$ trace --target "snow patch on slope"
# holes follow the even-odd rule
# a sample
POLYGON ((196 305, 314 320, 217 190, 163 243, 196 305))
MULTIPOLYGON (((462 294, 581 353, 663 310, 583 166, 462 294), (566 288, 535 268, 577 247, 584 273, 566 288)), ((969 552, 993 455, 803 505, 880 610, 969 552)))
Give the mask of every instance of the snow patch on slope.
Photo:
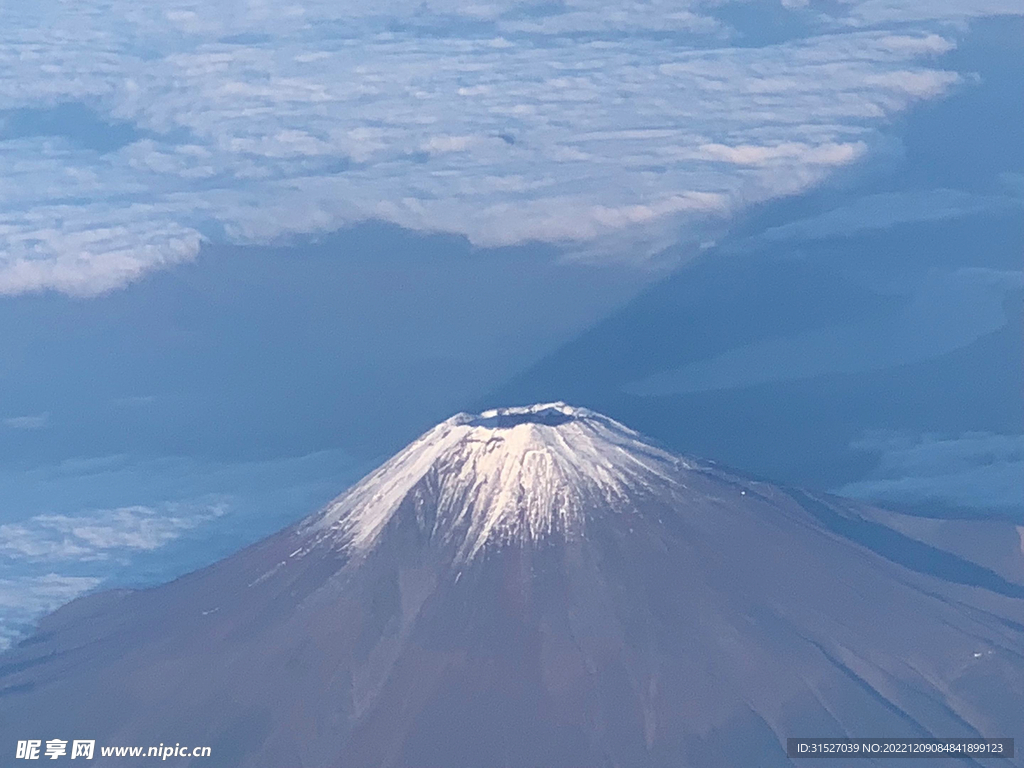
POLYGON ((371 550, 402 504, 410 504, 422 529, 428 529, 432 539, 457 543, 459 559, 473 559, 488 542, 538 541, 556 531, 568 536, 582 535, 589 514, 634 512, 638 500, 652 484, 668 490, 682 485, 683 470, 694 469, 681 458, 649 444, 636 432, 596 412, 558 402, 514 408, 495 409, 476 415, 461 413, 434 427, 308 521, 301 529, 319 541, 326 540, 357 553, 371 550))

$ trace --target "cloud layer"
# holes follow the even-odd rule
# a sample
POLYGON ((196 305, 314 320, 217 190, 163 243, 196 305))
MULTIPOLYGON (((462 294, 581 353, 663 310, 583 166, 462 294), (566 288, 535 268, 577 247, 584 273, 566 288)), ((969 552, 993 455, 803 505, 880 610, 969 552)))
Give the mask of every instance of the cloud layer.
POLYGON ((134 552, 154 550, 176 539, 185 532, 221 515, 227 510, 222 502, 187 506, 171 504, 162 509, 140 506, 94 511, 74 516, 55 514, 39 515, 21 523, 0 525, 0 556, 31 562, 49 562, 72 561, 79 563, 127 556, 134 552))
POLYGON ((104 583, 118 567, 131 564, 134 556, 164 547, 193 529, 224 515, 227 510, 226 502, 202 498, 193 502, 164 504, 157 507, 137 506, 87 511, 77 514, 41 514, 19 522, 0 524, 0 650, 27 632, 40 616, 104 583))
POLYGON ((98 3, 88 0, 69 6, 25 4, 3 10, 0 37, 0 294, 49 289, 93 295, 194 255, 205 237, 249 244, 329 231, 355 221, 375 217, 416 229, 456 232, 483 246, 547 240, 593 251, 596 241, 609 241, 602 255, 629 242, 629 257, 640 259, 681 236, 699 238, 751 204, 800 191, 869 152, 879 124, 919 100, 939 97, 962 78, 936 65, 934 57, 955 46, 942 21, 1013 9, 1012 3, 856 3, 839 5, 836 17, 800 3, 785 12, 819 33, 764 47, 743 46, 739 33, 713 14, 720 3, 639 1, 626 6, 583 0, 562 4, 392 0, 371 5, 309 1, 287 5, 258 2, 98 3))
POLYGON ((879 463, 868 479, 848 484, 838 489, 841 494, 869 499, 903 503, 939 502, 970 507, 1021 509, 1024 504, 1024 435, 978 432, 952 436, 925 435, 915 436, 900 433, 875 433, 866 435, 851 447, 879 455, 879 463))
POLYGON ((94 588, 137 587, 166 581, 207 564, 290 523, 332 497, 365 470, 340 451, 327 451, 307 456, 258 462, 221 464, 169 457, 135 462, 125 455, 65 461, 58 465, 37 467, 0 466, 0 600, 0 649, 24 635, 42 615, 94 588), (91 506, 84 508, 83 499, 91 499, 91 506))
POLYGON ((100 578, 81 576, 66 576, 54 573, 43 575, 0 579, 0 649, 4 649, 17 640, 39 616, 52 611, 67 602, 100 584, 100 578))

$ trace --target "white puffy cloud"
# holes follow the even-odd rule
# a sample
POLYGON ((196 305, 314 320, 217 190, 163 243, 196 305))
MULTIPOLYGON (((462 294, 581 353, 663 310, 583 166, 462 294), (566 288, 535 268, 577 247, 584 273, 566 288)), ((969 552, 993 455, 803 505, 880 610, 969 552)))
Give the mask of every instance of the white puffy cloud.
POLYGON ((833 143, 814 146, 798 142, 785 142, 772 146, 746 145, 729 146, 721 144, 705 144, 698 147, 699 155, 710 160, 717 160, 738 165, 765 166, 787 161, 797 161, 808 166, 825 165, 844 165, 850 163, 866 150, 865 142, 857 142, 838 144, 833 143))
POLYGON ((941 54, 949 52, 956 47, 954 42, 937 34, 927 34, 920 36, 894 35, 881 38, 877 43, 882 47, 915 55, 924 54, 941 54))
POLYGON ((83 562, 121 558, 134 552, 154 550, 169 543, 187 531, 224 513, 224 504, 192 505, 171 504, 159 509, 142 506, 93 511, 73 516, 60 514, 41 514, 23 522, 0 525, 0 556, 27 561, 66 561, 83 562))
POLYGON ((127 283, 153 268, 188 260, 198 253, 201 238, 199 233, 185 225, 164 219, 154 206, 134 205, 122 210, 108 210, 105 206, 92 204, 79 207, 67 205, 35 208, 20 215, 10 211, 0 222, 0 239, 5 247, 0 262, 0 294, 15 294, 46 287, 72 294, 93 295, 127 283))
MULTIPOLYGON (((367 4, 310 0, 284 5, 239 0, 108 3, 85 0, 68 8, 26 3, 0 13, 0 116, 67 103, 85 104, 97 114, 96 126, 64 125, 63 136, 0 136, 0 294, 49 289, 91 295, 131 281, 146 271, 190 259, 210 234, 244 243, 329 231, 362 219, 381 218, 415 229, 458 233, 481 245, 547 241, 592 250, 596 241, 627 238, 640 260, 673 235, 697 240, 749 205, 801 191, 869 152, 879 124, 922 99, 937 98, 958 82, 961 75, 938 68, 933 58, 954 46, 946 31, 931 29, 932 20, 965 13, 925 11, 916 27, 858 29, 871 3, 844 5, 845 17, 822 21, 823 34, 762 47, 730 46, 730 29, 714 15, 718 2, 637 0, 626 5, 584 0, 563 4, 398 0, 367 4), (75 131, 104 132, 104 122, 133 128, 121 147, 102 153, 75 131)), ((996 3, 980 4, 971 13, 989 13, 996 3)))

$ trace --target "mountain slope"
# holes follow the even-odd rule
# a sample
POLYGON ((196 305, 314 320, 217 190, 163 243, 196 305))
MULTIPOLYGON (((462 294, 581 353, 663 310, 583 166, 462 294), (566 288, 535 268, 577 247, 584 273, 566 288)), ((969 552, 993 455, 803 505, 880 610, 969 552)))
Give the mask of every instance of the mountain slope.
POLYGON ((339 767, 790 765, 783 748, 786 736, 1013 736, 1024 724, 1024 586, 1006 562, 1000 570, 925 543, 888 524, 887 513, 740 478, 704 462, 667 453, 622 425, 593 412, 557 403, 454 417, 437 426, 320 512, 224 561, 159 588, 87 597, 48 618, 29 642, 0 658, 0 723, 19 738, 96 738, 100 744, 199 744, 212 746, 213 756, 195 765, 339 767))

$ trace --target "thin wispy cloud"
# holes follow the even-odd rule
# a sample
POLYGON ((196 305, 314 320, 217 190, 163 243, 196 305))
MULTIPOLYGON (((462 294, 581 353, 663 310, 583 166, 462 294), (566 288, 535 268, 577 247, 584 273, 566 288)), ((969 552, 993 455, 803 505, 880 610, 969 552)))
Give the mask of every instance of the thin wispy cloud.
POLYGON ((3 424, 9 428, 19 430, 35 430, 42 429, 48 426, 50 421, 50 413, 41 413, 43 414, 14 416, 3 419, 3 424))
POLYGON ((930 435, 913 435, 897 432, 868 433, 852 445, 854 449, 878 455, 878 464, 866 479, 844 485, 836 491, 845 495, 885 502, 908 503, 939 502, 970 507, 1019 509, 1024 507, 1024 435, 977 432, 952 436, 930 435))
POLYGON ((891 302, 896 311, 852 319, 848 324, 812 328, 799 333, 759 340, 677 368, 661 371, 625 385, 622 390, 637 396, 658 396, 743 388, 773 382, 804 380, 823 375, 878 370, 934 358, 968 345, 1012 321, 1003 305, 1009 296, 1018 295, 1024 286, 1024 276, 1021 272, 975 268, 962 268, 946 272, 939 272, 892 295, 891 302))
POLYGON ((917 0, 864 0, 852 4, 848 15, 844 20, 847 24, 866 25, 900 22, 942 21, 948 23, 961 23, 980 16, 1022 14, 1019 4, 1003 2, 1002 0, 933 0, 929 2, 921 2, 917 0))
POLYGON ((984 212, 1017 210, 1024 209, 1024 194, 984 195, 949 189, 935 189, 924 191, 878 193, 862 197, 846 205, 838 207, 817 216, 786 223, 766 230, 761 236, 769 240, 812 239, 854 234, 863 231, 889 228, 903 223, 938 221, 968 216, 984 212))
POLYGON ((27 5, 4 9, 0 35, 0 116, 62 104, 80 104, 96 116, 82 124, 113 126, 126 144, 116 147, 53 131, 0 136, 0 294, 49 289, 91 295, 124 284, 155 268, 191 259, 207 236, 254 244, 326 232, 360 220, 380 218, 412 229, 458 233, 483 246, 547 241, 585 250, 604 239, 627 237, 630 257, 639 260, 681 236, 696 241, 751 205, 805 190, 871 152, 881 125, 918 101, 940 97, 962 82, 962 74, 943 69, 935 57, 954 47, 956 30, 943 21, 1014 10, 1012 3, 932 4, 844 3, 832 17, 798 3, 789 12, 821 33, 762 47, 732 45, 737 33, 715 15, 718 2, 613 4, 584 1, 541 7, 531 3, 472 4, 450 1, 362 4, 306 2, 284 6, 188 2, 97 5, 88 0, 70 7, 27 5))

